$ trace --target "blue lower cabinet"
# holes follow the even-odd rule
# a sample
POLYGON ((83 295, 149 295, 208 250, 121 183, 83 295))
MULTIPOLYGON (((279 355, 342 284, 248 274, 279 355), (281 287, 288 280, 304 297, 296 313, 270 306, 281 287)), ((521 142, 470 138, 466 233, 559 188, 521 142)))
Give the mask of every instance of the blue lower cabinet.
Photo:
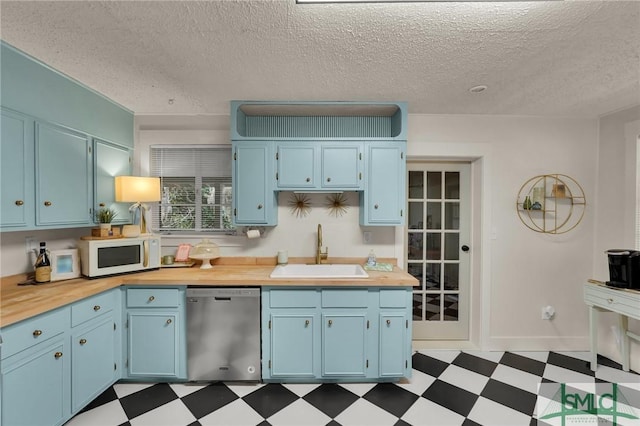
POLYGON ((354 377, 365 377, 368 366, 368 362, 366 358, 367 337, 366 318, 366 312, 350 314, 322 314, 323 325, 322 350, 322 377, 339 377, 343 376, 354 377))
POLYGON ((297 377, 312 378, 316 376, 315 365, 314 346, 316 322, 315 315, 273 314, 270 321, 271 330, 270 334, 271 342, 270 364, 262 370, 271 371, 271 377, 297 377))
POLYGON ((116 332, 111 314, 102 319, 91 321, 86 328, 73 334, 71 339, 72 355, 72 410, 76 413, 108 387, 115 382, 116 362, 114 348, 116 344, 116 332))
POLYGON ((2 425, 20 426, 61 425, 69 415, 68 400, 68 389, 66 379, 69 375, 69 361, 70 357, 64 339, 60 337, 39 346, 45 346, 40 349, 22 354, 3 360, 2 381, 2 425), (13 358, 20 358, 17 362, 10 363, 13 358))
POLYGON ((408 327, 406 316, 402 311, 397 313, 381 313, 379 317, 379 373, 380 377, 393 377, 404 376, 408 361, 409 354, 406 353, 406 342, 408 327))
POLYGON ((128 377, 168 377, 177 378, 179 374, 179 329, 180 319, 177 311, 162 311, 158 312, 130 311, 128 315, 129 338, 128 343, 128 377))
POLYGON ((411 330, 410 326, 411 302, 411 288, 384 289, 356 287, 336 288, 294 288, 262 287, 262 302, 263 380, 269 382, 320 382, 393 381, 411 375, 411 330))

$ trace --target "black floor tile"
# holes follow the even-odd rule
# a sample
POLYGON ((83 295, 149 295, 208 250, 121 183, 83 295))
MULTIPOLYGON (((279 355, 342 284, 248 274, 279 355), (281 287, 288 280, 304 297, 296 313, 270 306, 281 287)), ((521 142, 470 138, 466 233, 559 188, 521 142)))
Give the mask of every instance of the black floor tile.
POLYGON ((536 394, 531 393, 521 389, 496 380, 490 379, 481 393, 481 396, 530 416, 533 415, 537 398, 536 394))
POLYGON ((238 396, 222 383, 214 383, 188 395, 181 398, 182 401, 196 418, 199 419, 237 399, 238 399, 238 396))
POLYGON ((421 396, 463 416, 467 417, 473 407, 479 396, 450 384, 439 380, 436 380, 421 396))
POLYGON ((543 362, 512 353, 506 352, 500 360, 500 364, 506 365, 513 368, 517 369, 539 376, 543 375, 546 364, 543 362))
POLYGON ((497 367, 497 363, 463 352, 461 352, 454 360, 452 364, 475 372, 485 376, 490 377, 493 373, 496 367, 497 367))
POLYGON ((110 387, 97 397, 84 408, 81 412, 84 412, 92 409, 107 403, 119 399, 112 385, 110 387))
POLYGON ((117 426, 131 426, 131 424, 128 420, 127 422, 125 422, 117 426))
POLYGON ((160 383, 126 396, 120 399, 120 402, 128 418, 132 419, 160 406, 179 398, 167 383, 160 383))
POLYGON ((465 419, 465 420, 462 424, 462 426, 483 426, 469 419, 465 419))
POLYGON ((334 420, 333 420, 326 424, 328 425, 325 426, 342 426, 341 424, 334 420))
POLYGON ((595 372, 591 371, 590 366, 590 362, 575 358, 565 355, 554 352, 549 352, 548 363, 549 364, 561 367, 578 372, 585 375, 594 376, 595 372))
POLYGON ((200 422, 196 420, 197 421, 195 421, 188 425, 189 426, 202 426, 200 422))
POLYGON ((393 425, 396 426, 412 426, 411 424, 404 421, 400 419, 393 425))
POLYGON ((241 398, 264 418, 268 418, 288 405, 299 399, 298 396, 280 384, 267 384, 259 389, 241 398))
POLYGON ((359 399, 359 397, 338 384, 323 384, 307 394, 302 398, 307 402, 327 415, 332 418, 336 417, 343 411, 357 400, 359 399))
POLYGON ((391 383, 382 383, 375 386, 362 397, 364 399, 398 417, 402 417, 418 398, 418 396, 391 383))
POLYGON ((436 378, 440 376, 445 369, 449 366, 449 364, 440 360, 436 359, 420 353, 415 353, 412 357, 412 367, 417 370, 436 378))
POLYGON ((257 425, 255 426, 271 426, 271 424, 265 420, 257 425))

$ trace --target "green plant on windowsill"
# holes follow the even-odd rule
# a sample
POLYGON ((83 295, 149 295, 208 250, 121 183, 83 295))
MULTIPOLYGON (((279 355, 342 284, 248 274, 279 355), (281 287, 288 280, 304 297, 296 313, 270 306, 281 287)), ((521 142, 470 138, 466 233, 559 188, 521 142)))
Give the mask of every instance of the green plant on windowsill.
POLYGON ((117 215, 117 213, 115 210, 108 208, 101 208, 96 214, 96 220, 101 224, 110 224, 117 215))

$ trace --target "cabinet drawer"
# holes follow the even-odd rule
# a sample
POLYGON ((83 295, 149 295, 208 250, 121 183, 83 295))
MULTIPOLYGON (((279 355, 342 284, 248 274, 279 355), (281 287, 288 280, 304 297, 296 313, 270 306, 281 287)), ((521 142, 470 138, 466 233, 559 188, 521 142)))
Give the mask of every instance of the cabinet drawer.
POLYGON ((407 291, 403 290, 397 290, 381 289, 379 293, 380 293, 380 307, 385 308, 403 308, 407 307, 407 291))
POLYGON ((79 302, 71 306, 71 325, 74 327, 93 318, 97 317, 105 313, 114 310, 116 291, 109 291, 89 298, 79 302))
POLYGON ((322 291, 322 307, 332 307, 336 308, 347 307, 360 307, 364 308, 368 307, 368 289, 326 289, 322 291))
POLYGON ((2 359, 6 358, 21 351, 62 333, 68 328, 69 320, 69 308, 64 308, 52 312, 43 314, 38 316, 7 327, 2 330, 3 339, 2 350, 2 359))
POLYGON ((281 290, 270 290, 270 302, 269 306, 272 308, 315 308, 318 304, 318 293, 314 290, 296 290, 285 289, 281 290))
POLYGON ((157 289, 138 288, 134 289, 127 289, 127 307, 179 307, 180 293, 178 289, 171 288, 165 289, 157 289))
POLYGON ((638 308, 640 301, 640 294, 590 284, 586 284, 584 288, 584 295, 585 301, 588 305, 592 305, 623 314, 632 318, 640 319, 640 311, 638 308))

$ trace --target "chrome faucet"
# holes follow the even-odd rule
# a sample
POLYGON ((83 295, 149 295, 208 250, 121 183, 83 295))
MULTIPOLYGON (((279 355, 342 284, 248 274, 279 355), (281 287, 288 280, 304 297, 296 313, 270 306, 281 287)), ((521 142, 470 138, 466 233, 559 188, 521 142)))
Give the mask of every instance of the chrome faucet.
POLYGON ((322 252, 322 229, 321 224, 318 224, 317 236, 316 257, 316 264, 320 264, 326 262, 326 261, 328 257, 328 248, 327 246, 324 252, 322 252))

